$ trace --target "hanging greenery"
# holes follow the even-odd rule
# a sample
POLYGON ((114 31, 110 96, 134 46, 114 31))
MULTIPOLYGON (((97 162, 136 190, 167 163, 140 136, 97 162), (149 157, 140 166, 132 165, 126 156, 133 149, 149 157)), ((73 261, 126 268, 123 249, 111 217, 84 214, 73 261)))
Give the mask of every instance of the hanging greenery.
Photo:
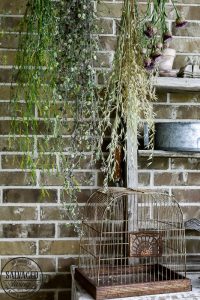
POLYGON ((124 0, 123 8, 116 49, 111 74, 109 74, 108 82, 104 96, 102 99, 101 114, 103 116, 98 128, 101 133, 101 138, 98 145, 99 155, 103 160, 103 170, 105 174, 105 186, 109 180, 115 180, 115 171, 117 167, 116 154, 116 150, 123 148, 126 158, 127 146, 127 132, 130 132, 129 138, 129 142, 137 148, 137 144, 135 144, 135 138, 138 134, 138 126, 145 121, 148 125, 152 132, 150 139, 150 147, 152 147, 153 141, 153 134, 154 116, 152 106, 152 102, 156 99, 149 75, 143 67, 142 41, 139 18, 138 11, 137 2, 133 0, 124 0), (111 140, 108 146, 109 154, 104 159, 104 153, 100 150, 108 131, 111 131, 111 140))
MULTIPOLYGON (((149 148, 153 150, 154 123, 153 103, 156 99, 155 91, 152 85, 153 81, 151 77, 156 76, 155 68, 164 48, 168 47, 168 42, 172 39, 172 35, 168 28, 167 21, 167 0, 147 0, 145 14, 139 14, 139 4, 137 0, 124 0, 122 7, 122 15, 120 24, 116 50, 112 66, 112 70, 107 81, 106 89, 102 98, 101 112, 99 113, 103 116, 99 126, 100 137, 97 148, 99 157, 103 160, 103 170, 105 174, 104 186, 106 186, 110 180, 116 182, 116 173, 119 173, 119 166, 122 155, 126 158, 127 154, 127 142, 137 149, 138 146, 135 137, 139 136, 139 130, 143 125, 145 121, 150 131, 149 144, 149 148), (108 156, 105 156, 101 149, 108 132, 110 132, 111 138, 108 147, 108 156)), ((172 0, 173 10, 176 16, 175 27, 182 27, 188 23, 183 16, 178 12, 177 8, 172 0)), ((134 152, 134 149, 130 149, 129 155, 134 152)))
POLYGON ((68 154, 66 157, 67 166, 63 160, 62 169, 65 169, 65 181, 64 186, 70 196, 70 201, 76 205, 69 206, 71 216, 77 219, 78 211, 78 206, 75 200, 79 183, 76 177, 74 170, 79 169, 81 164, 86 160, 90 160, 90 165, 94 164, 95 148, 95 140, 97 139, 98 109, 98 99, 96 96, 95 72, 93 67, 93 63, 96 59, 97 44, 95 37, 96 29, 95 2, 86 0, 61 1, 59 29, 60 47, 58 59, 59 65, 59 83, 57 87, 61 100, 70 103, 73 108, 73 129, 68 154))
MULTIPOLYGON (((107 85, 99 94, 95 79, 95 72, 92 64, 96 58, 97 45, 96 40, 96 25, 95 6, 98 1, 86 0, 59 1, 41 0, 28 0, 26 10, 21 29, 17 59, 16 78, 17 87, 13 89, 13 121, 12 132, 23 137, 21 144, 21 151, 27 154, 23 157, 22 166, 32 171, 33 182, 35 181, 37 168, 41 168, 43 172, 50 170, 64 178, 64 189, 68 191, 70 205, 68 207, 71 219, 79 218, 78 205, 76 199, 76 193, 79 188, 79 180, 77 176, 77 171, 85 160, 90 159, 91 165, 99 159, 103 159, 103 170, 105 174, 105 185, 114 178, 119 169, 116 156, 121 156, 122 150, 126 158, 127 132, 132 132, 130 139, 138 135, 138 126, 145 121, 152 130, 150 141, 150 148, 153 143, 153 125, 154 115, 152 109, 152 103, 156 98, 151 82, 151 74, 147 73, 144 67, 144 47, 148 48, 147 59, 157 48, 156 26, 166 31, 166 23, 165 1, 154 1, 155 10, 150 10, 151 0, 148 0, 146 16, 141 19, 138 12, 138 4, 136 0, 124 0, 118 40, 111 73, 107 81, 107 85), (103 154, 102 146, 106 136, 111 136, 107 156, 103 154), (18 115, 23 105, 23 114, 18 115)), ((183 18, 177 17, 177 24, 185 22, 183 18)))
POLYGON ((22 167, 32 170, 32 177, 35 182, 36 171, 39 167, 44 171, 56 171, 57 176, 64 178, 64 189, 69 193, 69 202, 76 204, 69 207, 71 218, 76 217, 77 213, 76 193, 79 188, 79 181, 76 175, 81 163, 88 158, 93 162, 94 146, 94 140, 97 135, 97 125, 98 119, 96 115, 98 108, 95 95, 95 75, 93 67, 97 46, 94 36, 96 29, 95 5, 94 1, 83 0, 63 1, 55 2, 48 0, 28 0, 25 14, 21 28, 17 61, 17 72, 16 79, 17 87, 13 89, 12 97, 13 101, 13 120, 12 133, 25 137, 20 145, 22 152, 26 152, 22 160, 22 167), (22 103, 24 107, 22 118, 18 116, 22 103), (56 155, 56 160, 51 158, 56 155))
POLYGON ((56 168, 56 162, 51 161, 51 155, 43 156, 46 150, 45 143, 36 140, 37 135, 44 135, 47 140, 47 135, 52 133, 55 135, 57 115, 57 110, 55 114, 57 96, 55 92, 56 87, 57 69, 58 65, 56 57, 57 55, 57 46, 55 42, 55 38, 57 29, 57 20, 56 16, 57 12, 55 5, 52 1, 46 0, 28 0, 27 5, 20 32, 19 43, 19 48, 17 54, 17 63, 15 79, 17 86, 13 87, 13 91, 11 96, 13 107, 13 120, 12 133, 23 136, 20 140, 21 151, 26 153, 22 159, 22 167, 32 170, 32 179, 35 181, 36 170, 41 163, 43 169, 56 168), (17 117, 23 106, 23 113, 21 118, 17 117))

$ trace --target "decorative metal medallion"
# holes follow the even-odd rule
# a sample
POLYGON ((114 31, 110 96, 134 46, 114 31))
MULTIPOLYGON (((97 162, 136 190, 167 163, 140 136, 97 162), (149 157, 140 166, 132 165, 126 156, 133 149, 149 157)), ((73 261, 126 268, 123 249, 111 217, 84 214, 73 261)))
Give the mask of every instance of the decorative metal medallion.
POLYGON ((149 231, 145 231, 141 232, 134 232, 129 234, 129 257, 153 257, 162 256, 162 239, 161 235, 157 232, 149 231))

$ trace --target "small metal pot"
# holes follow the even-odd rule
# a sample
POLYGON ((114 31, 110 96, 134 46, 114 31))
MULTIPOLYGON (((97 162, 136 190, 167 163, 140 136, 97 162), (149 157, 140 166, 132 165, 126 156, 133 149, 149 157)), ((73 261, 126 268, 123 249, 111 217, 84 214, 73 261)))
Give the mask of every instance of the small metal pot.
POLYGON ((156 123, 155 126, 155 149, 159 150, 178 151, 189 151, 200 152, 200 122, 165 122, 163 123, 156 123))

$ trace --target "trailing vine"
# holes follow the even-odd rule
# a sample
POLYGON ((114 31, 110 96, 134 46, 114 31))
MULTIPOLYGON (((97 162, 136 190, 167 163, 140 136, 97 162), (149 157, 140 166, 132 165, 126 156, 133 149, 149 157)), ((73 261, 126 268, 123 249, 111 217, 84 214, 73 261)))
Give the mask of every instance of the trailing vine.
POLYGON ((64 179, 63 189, 68 191, 69 205, 66 206, 71 219, 77 219, 79 212, 76 195, 80 185, 76 175, 81 163, 88 158, 93 162, 95 140, 97 136, 98 109, 97 100, 95 96, 96 89, 93 62, 96 58, 97 45, 94 36, 96 29, 95 5, 94 1, 83 0, 65 1, 54 2, 49 0, 28 0, 25 14, 21 28, 17 61, 17 74, 16 78, 17 86, 12 94, 13 112, 13 119, 12 134, 19 135, 24 137, 21 143, 21 150, 24 154, 22 161, 22 167, 31 170, 34 183, 36 178, 36 170, 41 166, 42 172, 53 171, 64 179), (17 117, 22 105, 25 105, 22 118, 17 117), (56 160, 52 160, 52 155, 56 155, 56 160))
POLYGON ((39 143, 35 138, 39 135, 46 136, 55 131, 57 114, 56 117, 53 112, 56 106, 56 76, 58 64, 56 59, 57 51, 57 46, 55 43, 55 39, 57 24, 55 4, 51 1, 47 0, 28 0, 26 9, 20 31, 19 44, 17 55, 17 68, 16 81, 17 85, 13 91, 11 97, 13 105, 13 120, 12 133, 23 136, 20 144, 22 153, 27 151, 22 160, 22 168, 29 168, 32 172, 32 178, 35 182, 35 172, 42 159, 42 169, 56 168, 56 163, 51 163, 51 155, 43 156, 47 149, 44 142, 39 143), (17 117, 22 105, 23 107, 23 114, 21 118, 17 117))
POLYGON ((60 97, 63 101, 68 101, 73 107, 73 132, 71 138, 68 155, 66 156, 67 168, 64 161, 63 169, 65 169, 65 188, 70 196, 70 202, 76 204, 69 206, 71 216, 76 220, 78 213, 78 206, 75 200, 79 184, 77 179, 75 170, 80 168, 80 164, 89 157, 91 165, 94 164, 95 148, 95 140, 97 139, 98 109, 98 101, 96 94, 95 71, 94 73, 93 63, 96 58, 97 45, 95 40, 96 26, 96 22, 94 2, 86 0, 61 1, 59 32, 60 40, 60 50, 58 59, 59 65, 59 80, 58 89, 60 97))

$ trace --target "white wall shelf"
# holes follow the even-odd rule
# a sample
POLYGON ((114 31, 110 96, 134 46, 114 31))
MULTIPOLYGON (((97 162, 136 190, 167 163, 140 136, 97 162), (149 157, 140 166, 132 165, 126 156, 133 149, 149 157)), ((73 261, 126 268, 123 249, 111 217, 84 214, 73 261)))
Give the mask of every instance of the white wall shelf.
POLYGON ((180 91, 200 91, 200 78, 196 79, 197 78, 186 78, 168 77, 156 77, 153 79, 154 85, 155 87, 159 89, 164 89, 166 90, 179 92, 180 91))
MULTIPOLYGON (((200 158, 200 152, 195 152, 191 151, 185 152, 173 151, 155 150, 153 150, 153 158, 154 157, 176 157, 195 158, 200 158)), ((139 150, 138 153, 140 157, 149 157, 152 152, 151 150, 139 150)))

